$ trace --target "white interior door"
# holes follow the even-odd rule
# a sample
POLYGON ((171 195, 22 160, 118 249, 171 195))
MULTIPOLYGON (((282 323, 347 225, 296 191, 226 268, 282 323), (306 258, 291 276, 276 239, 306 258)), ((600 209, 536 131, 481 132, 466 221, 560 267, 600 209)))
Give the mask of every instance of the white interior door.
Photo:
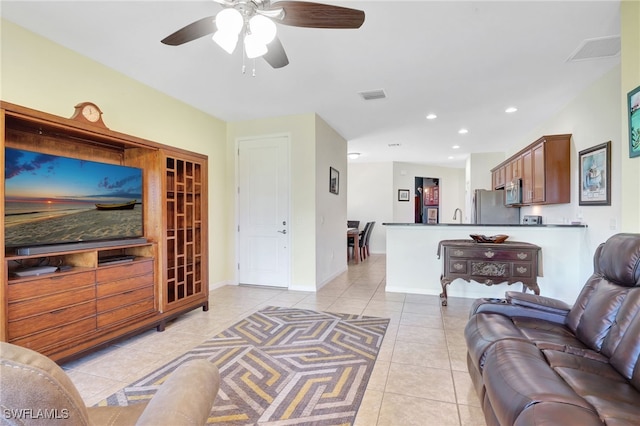
POLYGON ((269 286, 288 287, 290 274, 290 238, 289 215, 290 183, 289 138, 284 136, 244 140, 239 141, 238 157, 239 181, 238 195, 239 203, 239 219, 238 238, 239 250, 238 275, 239 283, 269 286))

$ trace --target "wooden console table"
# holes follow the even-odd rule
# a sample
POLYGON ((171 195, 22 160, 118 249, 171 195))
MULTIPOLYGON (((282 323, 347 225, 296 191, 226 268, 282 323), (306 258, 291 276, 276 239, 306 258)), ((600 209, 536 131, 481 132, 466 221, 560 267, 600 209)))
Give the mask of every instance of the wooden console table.
POLYGON ((537 282, 538 270, 538 258, 541 248, 536 245, 524 242, 478 243, 472 240, 444 240, 439 242, 438 251, 438 259, 443 255, 443 273, 441 277, 442 292, 440 296, 442 306, 447 306, 447 287, 454 279, 461 278, 469 282, 472 280, 490 286, 507 282, 508 286, 519 281, 523 284, 523 292, 530 288, 537 296, 540 292, 537 282))

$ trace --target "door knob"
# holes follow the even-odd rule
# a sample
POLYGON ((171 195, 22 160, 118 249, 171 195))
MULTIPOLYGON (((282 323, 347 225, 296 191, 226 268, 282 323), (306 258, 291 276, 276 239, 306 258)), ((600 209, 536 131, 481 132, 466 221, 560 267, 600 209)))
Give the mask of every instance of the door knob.
POLYGON ((285 230, 277 231, 278 232, 283 234, 287 234, 286 228, 285 230))

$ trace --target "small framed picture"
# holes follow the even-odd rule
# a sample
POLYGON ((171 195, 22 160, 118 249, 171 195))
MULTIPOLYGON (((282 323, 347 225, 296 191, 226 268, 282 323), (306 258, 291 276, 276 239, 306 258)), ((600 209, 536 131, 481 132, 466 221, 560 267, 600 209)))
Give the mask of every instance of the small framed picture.
POLYGON ((629 157, 636 157, 640 156, 640 86, 628 93, 628 109, 629 117, 628 115, 629 127, 629 157))
POLYGON ((403 201, 405 202, 410 201, 410 190, 408 189, 399 189, 398 192, 398 201, 403 201))
POLYGON ((436 208, 427 208, 427 223, 431 224, 435 224, 438 223, 438 209, 436 208))
POLYGON ((339 194, 339 171, 335 169, 331 166, 330 169, 329 190, 329 191, 334 194, 339 194))
POLYGON ((579 205, 611 205, 611 141, 589 148, 579 152, 579 170, 580 172, 579 205))

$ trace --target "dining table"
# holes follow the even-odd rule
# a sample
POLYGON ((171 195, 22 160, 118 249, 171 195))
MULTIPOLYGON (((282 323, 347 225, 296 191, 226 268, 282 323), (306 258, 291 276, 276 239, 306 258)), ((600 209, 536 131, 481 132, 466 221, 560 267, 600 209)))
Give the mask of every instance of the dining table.
MULTIPOLYGON (((359 235, 360 231, 359 228, 347 228, 347 243, 349 244, 349 239, 353 237, 353 255, 355 263, 359 263, 360 259, 359 239, 359 235)), ((347 248, 347 259, 349 256, 349 246, 347 248)))

